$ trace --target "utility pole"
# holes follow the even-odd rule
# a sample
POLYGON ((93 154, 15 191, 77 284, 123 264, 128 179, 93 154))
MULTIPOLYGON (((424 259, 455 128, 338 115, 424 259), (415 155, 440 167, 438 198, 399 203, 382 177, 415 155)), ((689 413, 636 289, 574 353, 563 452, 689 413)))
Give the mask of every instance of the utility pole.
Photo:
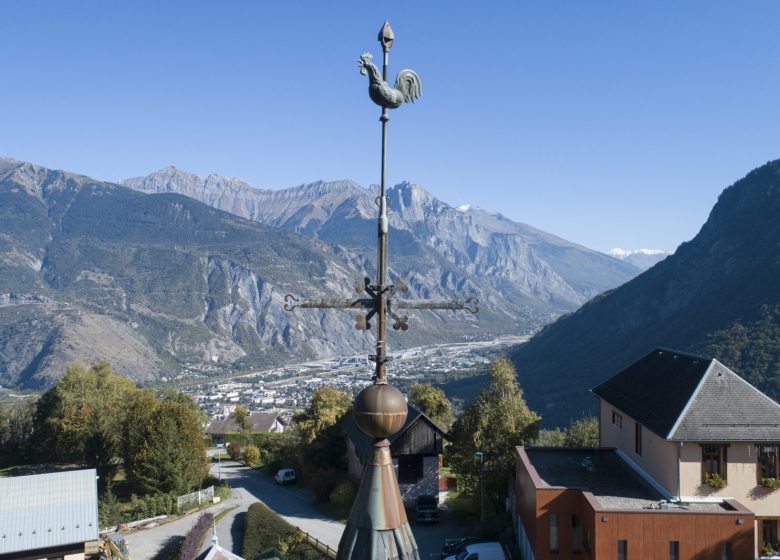
POLYGON ((477 451, 473 454, 478 457, 480 462, 479 481, 480 479, 480 520, 483 525, 485 520, 484 511, 484 479, 483 475, 484 457, 484 453, 480 451, 477 451))

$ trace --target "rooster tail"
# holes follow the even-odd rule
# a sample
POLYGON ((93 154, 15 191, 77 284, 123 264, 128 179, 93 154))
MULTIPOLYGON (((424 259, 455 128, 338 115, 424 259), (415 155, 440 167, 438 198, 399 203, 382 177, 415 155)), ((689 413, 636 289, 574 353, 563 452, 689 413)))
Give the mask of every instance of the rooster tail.
POLYGON ((421 96, 422 90, 420 79, 414 71, 406 69, 399 72, 394 86, 396 90, 400 91, 403 96, 405 102, 414 102, 421 96))

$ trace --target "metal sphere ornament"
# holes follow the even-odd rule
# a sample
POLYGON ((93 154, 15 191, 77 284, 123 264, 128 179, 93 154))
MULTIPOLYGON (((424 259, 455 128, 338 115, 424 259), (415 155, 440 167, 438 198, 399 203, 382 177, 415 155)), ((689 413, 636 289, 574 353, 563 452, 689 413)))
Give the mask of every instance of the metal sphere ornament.
POLYGON ((376 438, 387 438, 398 432, 405 422, 408 411, 407 403, 399 390, 393 386, 385 383, 377 383, 365 387, 356 397, 353 406, 353 418, 360 430, 367 435, 376 438))

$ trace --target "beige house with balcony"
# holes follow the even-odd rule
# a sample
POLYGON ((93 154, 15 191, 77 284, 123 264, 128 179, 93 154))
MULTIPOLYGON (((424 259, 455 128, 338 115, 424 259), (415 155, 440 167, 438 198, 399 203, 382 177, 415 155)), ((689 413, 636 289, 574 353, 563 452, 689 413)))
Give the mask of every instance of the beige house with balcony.
POLYGON ((615 448, 619 456, 669 500, 688 502, 720 501, 734 498, 755 513, 755 556, 780 557, 780 489, 774 489, 780 479, 780 405, 716 360, 703 358, 665 349, 657 349, 591 391, 600 401, 600 446, 615 448))

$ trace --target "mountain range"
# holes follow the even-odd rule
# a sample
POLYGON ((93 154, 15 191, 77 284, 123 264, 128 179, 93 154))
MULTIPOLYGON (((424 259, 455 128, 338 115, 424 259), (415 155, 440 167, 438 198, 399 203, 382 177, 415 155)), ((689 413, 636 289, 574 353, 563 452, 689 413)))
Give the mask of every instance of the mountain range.
POLYGON ((717 359, 775 399, 780 398, 780 218, 780 164, 779 160, 766 163, 723 191, 705 223, 694 239, 681 245, 676 252, 624 285, 593 298, 574 313, 563 316, 511 353, 531 406, 540 411, 547 425, 567 425, 572 419, 595 409, 595 402, 588 391, 658 346, 665 347, 717 359))
MULTIPOLYGON (((365 189, 349 181, 322 182, 276 191, 254 189, 238 180, 215 176, 202 178, 172 168, 118 185, 10 159, 0 159, 0 366, 0 383, 7 386, 46 387, 73 361, 111 360, 117 370, 139 381, 149 381, 187 365, 219 371, 265 367, 295 359, 368 352, 372 347, 372 334, 354 330, 354 312, 300 310, 290 313, 283 311, 284 295, 346 297, 354 294, 355 277, 372 276, 375 251, 375 189, 365 189)), ((532 332, 564 312, 569 312, 597 293, 623 283, 639 272, 635 267, 522 224, 477 209, 457 210, 438 200, 418 186, 405 182, 390 189, 390 274, 410 287, 408 297, 425 298, 479 297, 480 314, 415 312, 410 319, 410 333, 391 333, 391 347, 490 337, 502 333, 532 332)))
POLYGON ((664 259, 672 253, 668 251, 657 249, 645 249, 627 250, 620 248, 613 248, 607 254, 629 263, 643 270, 647 269, 664 259))

